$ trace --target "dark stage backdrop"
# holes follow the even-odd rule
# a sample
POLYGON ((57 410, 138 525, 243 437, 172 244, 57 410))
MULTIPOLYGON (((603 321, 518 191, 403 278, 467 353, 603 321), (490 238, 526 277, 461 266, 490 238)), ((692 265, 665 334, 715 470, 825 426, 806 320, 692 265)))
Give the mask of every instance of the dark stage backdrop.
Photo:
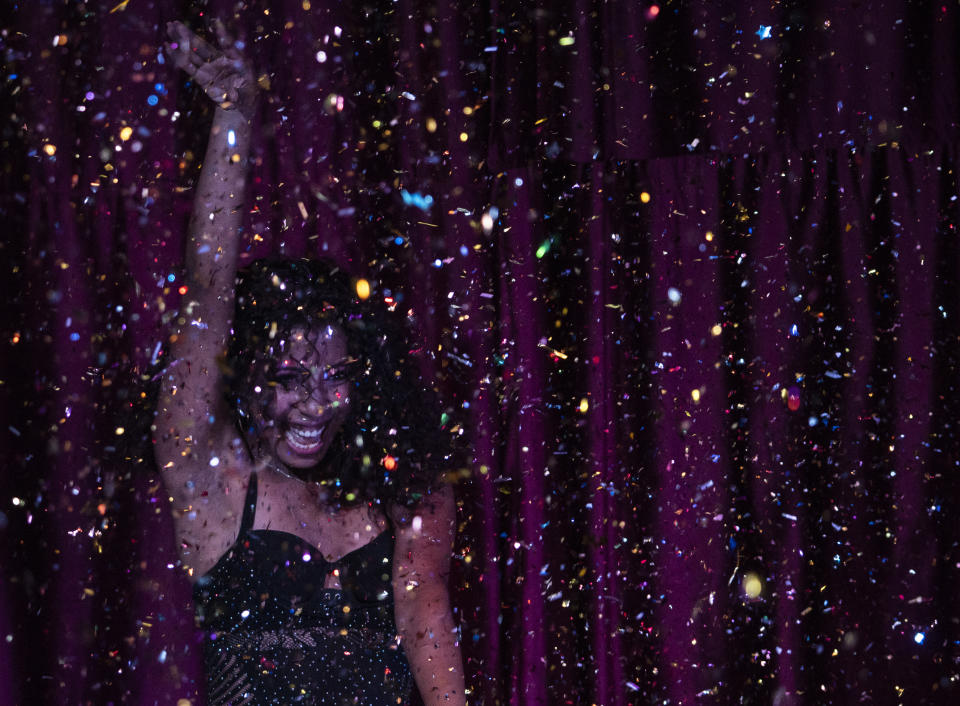
POLYGON ((178 312, 187 217, 212 115, 208 102, 158 51, 165 22, 179 18, 205 33, 209 17, 221 17, 243 38, 263 85, 243 239, 245 259, 274 252, 334 257, 411 317, 425 369, 434 373, 468 450, 454 472, 461 507, 453 589, 473 704, 948 704, 960 701, 957 519, 960 326, 957 146, 960 10, 955 1, 623 2, 594 0, 435 2, 31 0, 4 3, 2 35, 2 369, 0 513, 0 704, 198 704, 200 664, 187 584, 177 566, 166 497, 149 462, 143 399, 167 322, 178 312))

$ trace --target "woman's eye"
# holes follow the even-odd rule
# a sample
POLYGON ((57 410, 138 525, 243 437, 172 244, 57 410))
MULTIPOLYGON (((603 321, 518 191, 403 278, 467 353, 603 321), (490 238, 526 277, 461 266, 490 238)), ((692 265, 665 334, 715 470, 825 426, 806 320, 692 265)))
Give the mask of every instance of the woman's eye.
POLYGON ((273 376, 272 381, 276 384, 281 386, 286 389, 289 389, 297 385, 303 379, 304 375, 297 373, 282 373, 273 376))
POLYGON ((358 367, 357 361, 352 360, 338 365, 332 366, 326 369, 323 376, 325 380, 342 381, 351 379, 357 371, 358 367))

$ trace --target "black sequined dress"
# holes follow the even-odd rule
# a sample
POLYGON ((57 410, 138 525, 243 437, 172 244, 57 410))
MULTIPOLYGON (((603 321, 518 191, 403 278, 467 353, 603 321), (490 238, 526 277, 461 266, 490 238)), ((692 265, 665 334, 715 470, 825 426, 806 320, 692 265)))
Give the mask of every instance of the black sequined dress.
POLYGON ((238 539, 211 570, 194 584, 193 594, 198 621, 203 630, 208 702, 210 706, 282 704, 393 706, 410 704, 413 679, 395 629, 391 583, 394 538, 389 528, 368 544, 331 563, 303 538, 282 531, 252 530, 257 500, 257 474, 251 474, 238 539), (323 589, 327 575, 337 568, 342 589, 323 589))

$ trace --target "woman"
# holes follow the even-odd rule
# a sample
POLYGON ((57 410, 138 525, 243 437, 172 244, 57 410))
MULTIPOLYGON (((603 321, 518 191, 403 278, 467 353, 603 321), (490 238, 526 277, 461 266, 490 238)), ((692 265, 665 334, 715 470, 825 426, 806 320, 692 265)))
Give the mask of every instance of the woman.
POLYGON ((401 405, 415 411, 416 378, 383 317, 352 294, 349 278, 328 265, 299 261, 260 261, 237 277, 236 266, 253 113, 258 99, 253 71, 218 23, 219 50, 179 23, 170 24, 168 54, 218 105, 196 194, 187 253, 187 293, 162 384, 154 428, 155 454, 174 505, 175 528, 184 566, 193 580, 198 619, 204 630, 209 703, 407 704, 414 681, 425 704, 465 704, 462 663, 446 585, 455 523, 455 506, 450 488, 436 480, 444 455, 436 441, 438 430, 396 417, 401 405))

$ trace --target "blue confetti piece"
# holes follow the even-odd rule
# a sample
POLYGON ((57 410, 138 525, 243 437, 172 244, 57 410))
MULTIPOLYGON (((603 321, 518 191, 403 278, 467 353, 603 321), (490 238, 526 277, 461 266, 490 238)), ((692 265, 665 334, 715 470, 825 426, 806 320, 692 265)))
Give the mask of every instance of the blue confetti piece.
POLYGON ((401 194, 404 204, 414 206, 424 211, 428 211, 432 207, 434 200, 430 194, 424 195, 417 192, 409 192, 406 190, 401 190, 401 194))

